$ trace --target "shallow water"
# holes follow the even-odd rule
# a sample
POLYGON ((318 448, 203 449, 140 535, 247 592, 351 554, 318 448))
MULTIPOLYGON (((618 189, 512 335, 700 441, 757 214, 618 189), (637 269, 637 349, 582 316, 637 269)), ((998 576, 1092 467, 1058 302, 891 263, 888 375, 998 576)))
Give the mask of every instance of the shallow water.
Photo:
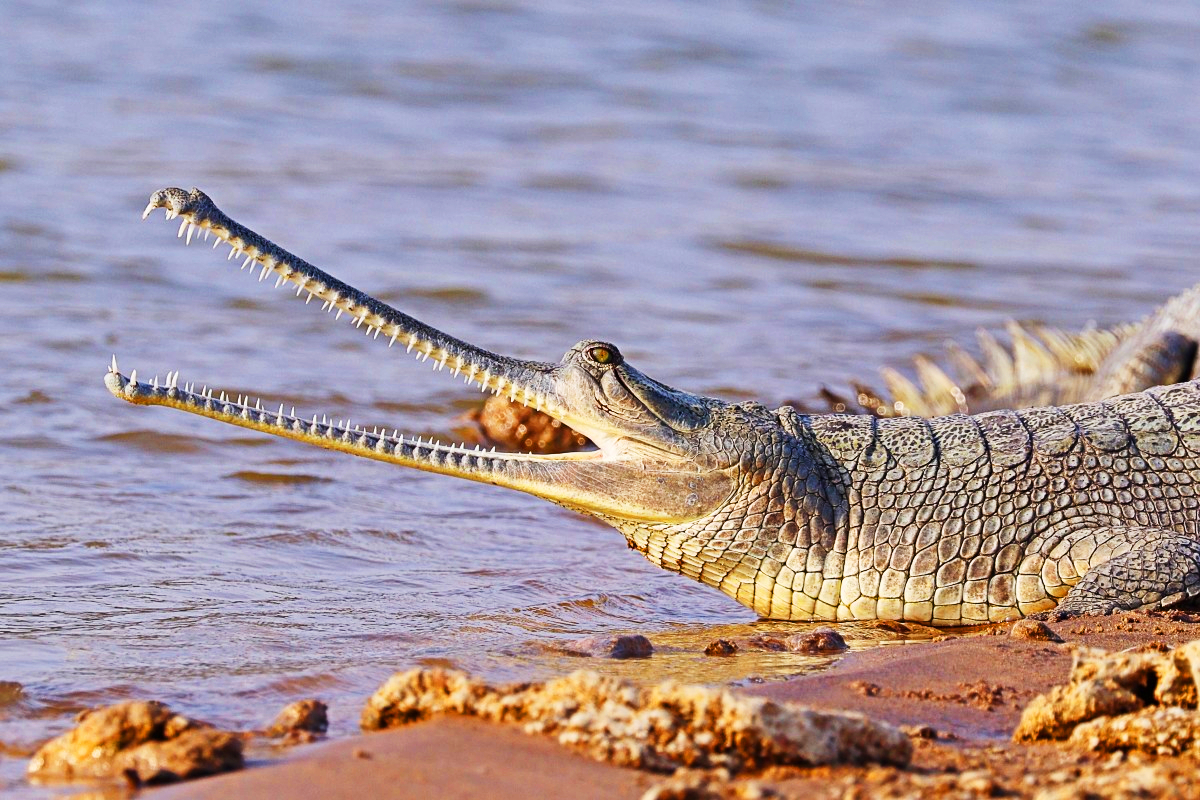
MULTIPOLYGON (((165 185, 202 186, 229 214, 312 262, 451 333, 510 355, 554 361, 579 338, 610 338, 644 371, 674 386, 733 399, 811 400, 822 383, 835 387, 1012 317, 1072 326, 1133 319, 1200 276, 1200 18, 1191 2, 833 4, 484 2, 275 6, 216 1, 197 8, 112 2, 93 8, 7 2, 0 73, 0 568, 0 786, 15 789, 28 746, 67 727, 75 709, 126 697, 156 697, 230 727, 261 726, 287 701, 314 694, 332 701, 335 733, 351 731, 363 698, 396 668, 450 662, 502 679, 543 674, 580 663, 548 654, 542 645, 597 632, 644 631, 668 652, 652 669, 701 681, 784 675, 814 666, 799 656, 761 656, 732 667, 695 656, 695 647, 754 616, 720 594, 649 566, 613 531, 531 498, 272 440, 166 410, 133 408, 111 399, 100 382, 111 353, 146 376, 180 368, 185 379, 423 435, 453 438, 478 395, 230 269, 218 255, 181 247, 170 224, 138 221, 150 191, 165 185)), ((646 675, 646 663, 613 668, 646 675)))

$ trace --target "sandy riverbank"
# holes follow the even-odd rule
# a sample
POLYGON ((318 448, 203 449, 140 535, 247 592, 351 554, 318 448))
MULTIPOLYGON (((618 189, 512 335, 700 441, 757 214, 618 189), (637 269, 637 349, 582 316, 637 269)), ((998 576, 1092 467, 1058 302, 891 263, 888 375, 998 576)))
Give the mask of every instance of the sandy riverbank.
MULTIPOLYGON (((1184 798, 1197 767, 1193 759, 1091 754, 1058 744, 1016 745, 1009 739, 1024 706, 1035 696, 1067 680, 1074 643, 1114 650, 1162 643, 1169 646, 1200 638, 1200 613, 1167 613, 1078 620, 1051 625, 1064 643, 1016 638, 1003 625, 986 634, 923 644, 877 648, 848 655, 827 672, 748 688, 744 692, 826 709, 852 709, 911 729, 917 749, 912 766, 904 770, 879 767, 853 768, 779 769, 740 778, 720 790, 731 792, 746 778, 788 797, 891 796, 1082 796, 1079 785, 1125 793, 1131 780, 1152 790, 1155 796, 1169 796, 1175 785, 1184 798)), ((445 718, 401 729, 301 748, 284 761, 152 792, 154 800, 215 797, 292 797, 359 798, 472 797, 520 798, 639 797, 667 777, 595 763, 545 738, 525 735, 513 727, 460 718, 445 718)))

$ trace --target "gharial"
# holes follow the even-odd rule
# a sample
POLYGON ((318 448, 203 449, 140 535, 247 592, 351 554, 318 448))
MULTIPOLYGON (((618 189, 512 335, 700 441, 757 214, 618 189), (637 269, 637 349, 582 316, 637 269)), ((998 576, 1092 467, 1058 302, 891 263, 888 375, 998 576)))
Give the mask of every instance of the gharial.
MULTIPOLYGON (((945 626, 1003 620, 1043 612, 1064 616, 1173 605, 1200 595, 1200 381, 1191 381, 1084 404, 931 418, 835 414, 809 415, 750 402, 732 403, 675 390, 640 373, 607 342, 582 341, 556 363, 522 361, 494 354, 440 332, 341 282, 228 218, 199 190, 164 189, 154 193, 143 216, 161 207, 169 218, 181 217, 179 236, 212 235, 267 274, 360 326, 471 382, 539 409, 592 439, 597 449, 558 455, 488 452, 330 423, 179 385, 176 372, 162 386, 122 375, 114 362, 104 381, 114 396, 135 404, 168 406, 233 424, 395 464, 519 489, 614 525, 651 562, 718 588, 765 617, 800 620, 903 619, 945 626)), ((1162 350, 1164 331, 1149 330, 1140 350, 1162 350)))

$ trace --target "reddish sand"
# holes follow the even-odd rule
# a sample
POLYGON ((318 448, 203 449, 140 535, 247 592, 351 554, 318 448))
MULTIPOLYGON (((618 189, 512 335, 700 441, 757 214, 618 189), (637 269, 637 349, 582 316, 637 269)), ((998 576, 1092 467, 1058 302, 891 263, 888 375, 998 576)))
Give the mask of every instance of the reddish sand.
MULTIPOLYGON (((1003 625, 988 634, 929 643, 889 646, 849 654, 827 672, 753 687, 746 692, 821 708, 855 710, 898 725, 929 728, 913 734, 917 747, 913 765, 906 770, 872 767, 773 770, 756 778, 788 797, 891 796, 949 796, 958 793, 1026 795, 1074 781, 1161 778, 1156 795, 1186 797, 1197 765, 1189 759, 1098 755, 1073 751, 1062 745, 1017 745, 1008 740, 1023 708, 1033 696, 1067 680, 1072 642, 1116 650, 1158 642, 1173 646, 1200 637, 1200 614, 1172 612, 1152 615, 1133 614, 1052 624, 1066 644, 1014 638, 1003 625), (1185 788, 1173 795, 1172 780, 1185 788)), ((158 799, 218 797, 275 798, 284 797, 361 798, 472 797, 517 798, 637 798, 666 777, 613 767, 586 759, 545 738, 525 735, 513 727, 457 718, 441 719, 403 729, 301 748, 282 762, 156 791, 151 796, 158 799)))

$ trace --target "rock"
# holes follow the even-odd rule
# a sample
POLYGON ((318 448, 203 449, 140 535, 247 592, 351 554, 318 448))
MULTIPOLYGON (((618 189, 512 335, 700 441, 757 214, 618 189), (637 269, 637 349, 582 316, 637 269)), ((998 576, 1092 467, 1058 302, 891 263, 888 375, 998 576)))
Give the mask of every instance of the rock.
POLYGON ((328 728, 327 705, 319 700, 307 699, 291 703, 283 709, 268 728, 266 734, 271 737, 289 737, 309 741, 316 735, 324 734, 328 728))
POLYGON ((900 729, 851 712, 827 712, 751 697, 742 697, 724 689, 666 683, 647 688, 587 671, 543 682, 494 687, 459 672, 417 669, 394 675, 370 698, 361 718, 364 731, 400 725, 447 713, 470 715, 494 721, 521 722, 526 732, 546 734, 600 761, 659 771, 671 771, 680 766, 696 768, 759 769, 768 765, 877 764, 908 765, 914 746, 900 729))
POLYGON ((1190 752, 1200 755, 1200 713, 1172 706, 1158 706, 1115 717, 1102 717, 1078 724, 1068 740, 1093 751, 1104 752, 1136 750, 1156 755, 1179 755, 1190 752))
POLYGON ((1172 652, 1159 671, 1159 679, 1155 688, 1155 701, 1162 705, 1171 705, 1194 709, 1198 706, 1198 696, 1196 680, 1200 673, 1200 639, 1183 645, 1172 652))
POLYGON ((806 654, 824 654, 841 652, 847 650, 848 646, 843 638, 837 631, 827 627, 821 627, 809 632, 795 634, 787 638, 784 643, 789 651, 806 654))
POLYGON ((639 800, 768 800, 781 797, 776 791, 756 781, 733 781, 729 771, 724 769, 708 770, 694 770, 682 768, 676 771, 670 778, 646 791, 639 800))
POLYGON ((726 657, 735 655, 739 649, 735 643, 729 640, 723 639, 717 639, 707 645, 704 652, 706 656, 726 657))
POLYGON ((773 636, 762 634, 758 634, 740 640, 736 643, 739 648, 749 650, 757 650, 771 652, 786 652, 788 648, 783 639, 773 636))
POLYGON ((1143 701, 1135 694, 1119 686, 1096 680, 1088 680, 1077 684, 1053 687, 1049 694, 1036 697, 1024 710, 1013 737, 1016 742, 1030 742, 1040 740, 1059 740, 1068 738, 1078 723, 1098 717, 1130 712, 1143 708, 1143 701))
POLYGON ((1100 650, 1081 648, 1076 651, 1069 682, 1037 697, 1025 708, 1013 738, 1017 742, 1070 739, 1100 750, 1145 750, 1149 752, 1186 752, 1195 746, 1200 717, 1196 711, 1197 691, 1195 670, 1200 670, 1200 641, 1194 641, 1167 652, 1152 647, 1110 654, 1100 650))
POLYGON ((600 635, 576 640, 562 646, 561 650, 569 655, 618 659, 645 658, 653 655, 653 647, 650 641, 643 635, 600 635))
POLYGON ((207 725, 176 714, 163 704, 155 701, 129 701, 80 714, 77 726, 42 746, 29 762, 27 773, 34 780, 60 780, 133 777, 140 783, 162 783, 239 769, 243 766, 242 739, 239 735, 216 730, 207 725))
POLYGON ((541 411, 536 411, 506 397, 497 395, 488 398, 481 409, 472 416, 488 440, 498 445, 509 449, 542 454, 564 453, 581 449, 591 444, 587 438, 541 411))
POLYGON ((1043 621, 1026 618, 1015 623, 1009 631, 1010 637, 1038 641, 1046 641, 1058 643, 1065 641, 1043 621))
POLYGON ((911 738, 926 740, 936 740, 938 737, 938 731, 933 727, 929 725, 905 725, 900 728, 911 738))

